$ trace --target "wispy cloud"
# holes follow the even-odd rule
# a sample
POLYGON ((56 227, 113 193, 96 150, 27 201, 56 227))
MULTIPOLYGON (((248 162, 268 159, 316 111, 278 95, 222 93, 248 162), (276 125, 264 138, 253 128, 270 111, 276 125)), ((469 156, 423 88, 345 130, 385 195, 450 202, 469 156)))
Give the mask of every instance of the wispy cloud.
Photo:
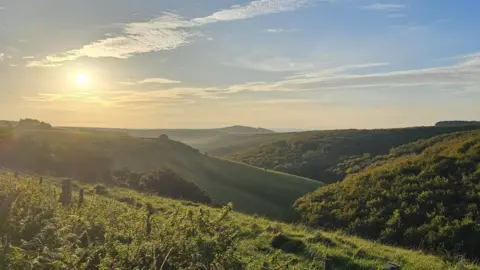
POLYGON ((128 81, 119 82, 120 84, 127 85, 133 85, 152 84, 177 84, 182 82, 180 81, 167 79, 165 78, 149 78, 134 82, 128 81))
POLYGON ((135 91, 131 90, 127 91, 111 91, 103 92, 81 93, 40 93, 34 96, 24 96, 23 99, 28 102, 46 104, 57 104, 61 105, 70 104, 87 104, 113 108, 118 108, 134 106, 159 105, 159 104, 168 105, 184 104, 193 102, 192 99, 187 97, 195 94, 196 89, 180 88, 175 88, 170 90, 144 91, 135 91))
POLYGON ((287 91, 291 92, 300 91, 318 91, 335 89, 374 88, 382 87, 387 89, 394 88, 421 86, 446 86, 456 90, 474 89, 480 87, 480 54, 473 54, 463 57, 460 63, 449 66, 445 66, 422 69, 396 71, 388 72, 365 72, 369 69, 386 66, 386 63, 375 63, 355 65, 350 65, 321 70, 314 72, 300 73, 293 76, 288 76, 281 80, 273 82, 258 82, 231 86, 227 88, 225 93, 233 93, 245 91, 287 91), (354 72, 357 70, 362 70, 361 74, 354 72))
POLYGON ((267 100, 262 100, 256 101, 253 103, 260 104, 266 104, 270 105, 281 104, 295 104, 310 103, 314 103, 319 102, 315 100, 303 99, 269 99, 267 100))
POLYGON ((229 9, 223 10, 216 12, 211 15, 206 17, 193 19, 192 21, 197 23, 201 25, 211 23, 222 21, 242 20, 264 15, 277 13, 291 11, 295 10, 305 5, 310 0, 255 0, 246 5, 237 5, 233 6, 229 9))
POLYGON ((333 89, 362 88, 368 88, 383 87, 387 88, 396 87, 427 86, 450 86, 459 89, 470 88, 474 86, 480 86, 480 57, 473 55, 473 56, 456 65, 414 70, 397 71, 381 73, 375 73, 361 74, 349 73, 348 70, 357 69, 363 67, 376 66, 376 64, 370 64, 354 66, 343 68, 332 69, 326 72, 322 71, 315 73, 300 74, 294 77, 290 77, 275 84, 277 88, 282 89, 312 90, 333 89), (335 70, 340 72, 331 72, 335 70))
POLYGON ((32 56, 26 56, 22 57, 22 59, 33 59, 36 57, 32 56))
POLYGON ((225 64, 232 66, 248 69, 270 72, 275 72, 302 71, 309 70, 314 68, 314 64, 312 63, 298 61, 291 59, 287 57, 277 57, 259 58, 253 56, 249 57, 239 57, 232 61, 225 64))
POLYGON ((169 13, 163 15, 153 20, 145 22, 125 24, 122 35, 102 39, 86 45, 79 49, 72 50, 58 54, 50 55, 42 60, 29 62, 27 67, 42 67, 55 65, 62 62, 75 60, 82 57, 103 58, 101 57, 128 58, 135 54, 166 50, 171 50, 192 42, 194 37, 199 36, 199 32, 198 28, 204 25, 220 22, 242 20, 269 14, 291 11, 295 10, 307 4, 310 0, 256 0, 244 5, 237 5, 233 6, 229 9, 218 11, 208 16, 199 18, 187 19, 178 15, 169 13))
MULTIPOLYGON (((318 92, 336 90, 359 89, 357 90, 381 88, 400 90, 411 87, 439 88, 443 91, 478 91, 480 87, 480 53, 460 57, 461 62, 453 65, 411 70, 405 70, 386 72, 371 72, 376 68, 386 67, 387 63, 372 63, 342 66, 310 72, 299 73, 293 76, 287 76, 277 81, 261 82, 251 82, 224 86, 204 87, 176 87, 159 90, 143 91, 132 90, 108 91, 93 93, 43 93, 32 96, 26 96, 23 100, 31 102, 65 105, 71 103, 92 104, 106 107, 119 108, 140 106, 145 107, 158 107, 158 105, 192 104, 202 99, 226 99, 237 93, 244 92, 288 92, 291 97, 287 98, 270 99, 256 102, 268 105, 293 103, 297 104, 310 103, 308 99, 295 95, 306 92, 318 92)), ((138 82, 148 81, 152 79, 146 79, 138 82)))
POLYGON ((6 57, 4 53, 0 53, 0 62, 4 60, 6 57))
POLYGON ((406 8, 406 6, 402 4, 390 4, 374 3, 376 4, 366 5, 368 6, 363 6, 364 9, 375 10, 384 10, 391 11, 400 10, 406 8))
POLYGON ((277 28, 273 28, 269 29, 266 29, 266 32, 269 33, 275 34, 284 33, 290 33, 299 31, 296 29, 291 29, 277 28))

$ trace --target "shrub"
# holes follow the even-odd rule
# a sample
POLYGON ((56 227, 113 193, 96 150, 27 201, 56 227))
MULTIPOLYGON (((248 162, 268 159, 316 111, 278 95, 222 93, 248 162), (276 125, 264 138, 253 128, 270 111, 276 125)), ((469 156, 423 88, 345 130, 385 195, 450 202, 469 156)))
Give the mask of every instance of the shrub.
POLYGON ((102 184, 98 184, 94 186, 94 188, 95 194, 102 195, 107 195, 108 193, 108 188, 104 185, 102 184))
POLYGON ((294 254, 300 253, 304 251, 306 247, 304 243, 300 240, 294 239, 287 236, 281 233, 279 233, 273 237, 271 241, 271 245, 273 248, 280 249, 286 252, 291 253, 296 253, 294 254))

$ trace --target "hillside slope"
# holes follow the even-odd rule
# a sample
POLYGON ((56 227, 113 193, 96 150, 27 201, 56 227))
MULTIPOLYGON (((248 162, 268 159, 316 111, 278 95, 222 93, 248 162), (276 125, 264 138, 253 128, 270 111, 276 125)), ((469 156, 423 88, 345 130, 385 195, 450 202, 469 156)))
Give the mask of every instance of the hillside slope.
POLYGON ((237 161, 258 167, 267 168, 319 180, 325 183, 332 183, 342 180, 346 174, 342 171, 336 170, 338 165, 347 157, 366 154, 373 156, 387 154, 391 148, 421 139, 426 139, 438 135, 460 131, 476 129, 476 126, 461 126, 457 127, 425 127, 394 129, 364 130, 342 130, 306 132, 293 134, 281 140, 229 156, 228 158, 237 161))
MULTIPOLYGON (((385 242, 410 247, 417 247, 436 252, 464 255, 472 259, 480 259, 480 138, 480 130, 470 132, 454 133, 412 143, 392 150, 390 154, 361 162, 364 169, 360 173, 349 175, 343 182, 323 187, 297 201, 297 210, 301 212, 304 221, 311 225, 332 229, 344 229, 349 232, 385 242)), ((352 166, 357 166, 352 162, 352 166)))
POLYGON ((265 143, 268 143, 279 139, 285 137, 282 133, 276 133, 270 130, 262 128, 256 128, 245 126, 233 126, 224 128, 208 129, 121 129, 99 128, 75 128, 69 127, 64 129, 82 131, 99 131, 121 135, 128 135, 141 138, 156 138, 162 135, 167 135, 170 139, 182 142, 210 155, 222 157, 229 155, 240 150, 244 150, 253 147, 257 147, 265 143))
POLYGON ((170 169, 183 178, 194 183, 201 188, 207 191, 216 202, 223 203, 233 202, 235 210, 254 214, 254 213, 278 219, 290 219, 293 213, 292 206, 296 199, 314 190, 322 184, 316 181, 300 177, 265 170, 204 155, 187 145, 164 138, 153 139, 132 137, 100 132, 85 132, 53 129, 55 130, 26 130, 16 131, 15 140, 12 144, 17 150, 12 152, 10 158, 3 158, 0 152, 0 164, 12 168, 19 165, 31 171, 42 172, 53 172, 60 176, 67 176, 86 181, 99 180, 105 180, 112 169, 121 169, 125 167, 131 170, 141 172, 149 172, 158 168, 166 168, 170 169))
POLYGON ((95 195, 93 186, 81 186, 86 191, 83 206, 77 206, 78 190, 74 189, 74 207, 58 204, 59 189, 54 186, 60 184, 54 179, 47 179, 42 183, 27 176, 21 176, 18 180, 8 173, 0 173, 0 202, 2 213, 0 217, 0 247, 0 269, 93 269, 245 269, 323 269, 324 258, 328 256, 335 269, 355 270, 379 269, 388 262, 399 264, 402 270, 479 270, 479 267, 465 261, 454 263, 416 251, 395 248, 337 233, 329 233, 271 221, 230 211, 229 207, 218 209, 196 204, 140 194, 129 190, 111 189, 95 195))

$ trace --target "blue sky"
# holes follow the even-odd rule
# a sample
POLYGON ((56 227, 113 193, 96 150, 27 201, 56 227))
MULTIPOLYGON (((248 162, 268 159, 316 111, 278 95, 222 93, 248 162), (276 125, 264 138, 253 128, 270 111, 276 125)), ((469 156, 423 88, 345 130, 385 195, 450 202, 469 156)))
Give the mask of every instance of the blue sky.
POLYGON ((39 118, 57 125, 67 125, 148 128, 206 128, 238 124, 276 128, 373 128, 430 125, 439 120, 478 120, 480 112, 480 37, 478 33, 480 1, 472 0, 377 0, 260 0, 248 1, 226 0, 196 1, 178 0, 156 1, 105 0, 101 1, 85 0, 79 1, 38 0, 32 1, 0 0, 0 113, 4 119, 39 118), (80 74, 88 78, 88 84, 77 83, 80 74))

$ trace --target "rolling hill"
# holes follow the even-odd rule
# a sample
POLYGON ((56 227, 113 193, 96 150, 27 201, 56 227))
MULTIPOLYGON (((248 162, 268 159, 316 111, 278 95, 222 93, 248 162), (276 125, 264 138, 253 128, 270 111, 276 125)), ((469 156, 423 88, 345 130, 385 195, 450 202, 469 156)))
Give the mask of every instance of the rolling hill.
POLYGON ((327 257, 333 269, 357 270, 368 269, 380 269, 388 262, 400 265, 402 270, 479 270, 478 266, 464 260, 453 262, 417 251, 401 249, 345 235, 339 232, 326 232, 295 225, 276 222, 231 211, 229 206, 219 209, 203 205, 142 194, 129 190, 110 188, 99 194, 94 186, 74 182, 73 205, 63 205, 58 202, 60 182, 56 179, 45 178, 41 184, 37 178, 26 175, 15 177, 12 173, 0 172, 0 237, 5 240, 0 242, 0 269, 153 269, 287 269, 324 269, 324 262, 327 257), (78 188, 83 188, 85 192, 84 202, 78 206, 78 188))
POLYGON ((165 137, 155 138, 136 138, 129 136, 123 136, 113 133, 90 131, 77 131, 57 129, 42 130, 28 129, 15 130, 13 142, 9 144, 13 149, 0 152, 0 165, 37 172, 71 177, 85 181, 108 181, 112 170, 125 168, 140 172, 149 172, 158 168, 171 170, 184 179, 193 183, 206 191, 218 203, 223 203, 233 202, 235 210, 284 220, 292 218, 293 214, 292 205, 297 198, 316 189, 321 183, 306 178, 270 171, 201 154, 198 150, 179 142, 173 141, 165 137))
POLYGON ((422 139, 426 139, 438 135, 461 131, 477 129, 479 126, 454 126, 452 127, 420 127, 396 129, 361 130, 340 130, 294 133, 274 142, 266 144, 230 155, 229 159, 259 167, 266 168, 319 180, 325 183, 332 183, 342 180, 347 173, 338 168, 346 159, 360 155, 373 156, 387 154, 391 148, 422 139))
POLYGON ((480 130, 442 135, 426 140, 417 141, 391 150, 390 154, 362 160, 350 160, 350 166, 359 166, 360 172, 350 175, 342 182, 322 187, 298 200, 296 204, 297 210, 302 213, 303 219, 308 224, 334 230, 342 229, 348 232, 391 244, 419 248, 451 256, 456 255, 478 260, 480 252, 480 130))
POLYGON ((279 133, 263 128, 256 128, 245 126, 238 126, 210 129, 128 129, 96 128, 66 127, 63 129, 82 131, 100 131, 110 133, 114 133, 118 135, 128 135, 141 138, 156 138, 162 135, 166 135, 173 140, 182 142, 210 155, 222 157, 229 155, 237 151, 259 146, 259 145, 277 140, 286 136, 285 134, 279 133))

